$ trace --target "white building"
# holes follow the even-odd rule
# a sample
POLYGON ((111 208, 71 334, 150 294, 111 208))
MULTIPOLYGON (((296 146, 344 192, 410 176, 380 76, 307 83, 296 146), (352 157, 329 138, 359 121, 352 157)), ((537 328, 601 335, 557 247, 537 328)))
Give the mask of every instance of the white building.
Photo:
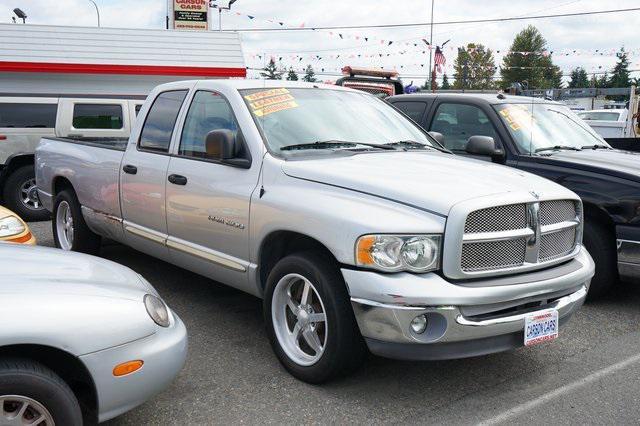
POLYGON ((187 79, 245 77, 246 72, 239 34, 230 32, 155 30, 51 26, 12 24, 0 24, 0 94, 92 95, 145 95, 156 85, 166 82, 187 79))

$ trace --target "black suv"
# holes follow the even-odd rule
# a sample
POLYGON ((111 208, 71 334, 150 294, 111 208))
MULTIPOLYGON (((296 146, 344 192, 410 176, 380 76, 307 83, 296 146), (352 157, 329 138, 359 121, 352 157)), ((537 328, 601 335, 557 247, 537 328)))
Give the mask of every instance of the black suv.
POLYGON ((455 153, 513 167, 542 176, 563 185, 577 193, 583 199, 585 220, 584 229, 584 243, 596 262, 596 274, 592 282, 589 294, 591 299, 603 295, 619 278, 640 279, 640 153, 612 149, 598 134, 566 107, 559 103, 536 98, 498 94, 437 93, 393 96, 386 100, 432 134, 447 148, 455 153))

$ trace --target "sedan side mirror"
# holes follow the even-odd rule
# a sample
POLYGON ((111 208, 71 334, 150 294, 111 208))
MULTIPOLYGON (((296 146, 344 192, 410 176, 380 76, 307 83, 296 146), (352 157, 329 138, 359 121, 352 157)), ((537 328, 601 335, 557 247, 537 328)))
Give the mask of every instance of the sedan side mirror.
POLYGON ((212 159, 223 160, 229 160, 235 158, 236 152, 236 137, 232 131, 225 129, 218 129, 209 132, 206 137, 205 142, 207 156, 212 159))
POLYGON ((499 158, 504 156, 504 151, 500 149, 496 148, 496 143, 492 137, 486 136, 474 135, 469 138, 466 145, 466 152, 469 154, 483 156, 489 156, 493 158, 499 158))
POLYGON ((443 146, 444 146, 444 143, 445 139, 443 134, 438 132, 432 131, 431 131, 427 133, 431 136, 439 143, 443 146))

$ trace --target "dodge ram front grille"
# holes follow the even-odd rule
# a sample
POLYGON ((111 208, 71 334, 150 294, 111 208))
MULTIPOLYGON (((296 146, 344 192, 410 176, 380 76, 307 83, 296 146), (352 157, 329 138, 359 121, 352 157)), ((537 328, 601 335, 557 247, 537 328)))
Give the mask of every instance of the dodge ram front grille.
POLYGON ((579 234, 581 218, 580 203, 572 200, 553 200, 540 202, 513 204, 487 208, 474 211, 468 214, 465 223, 461 254, 460 269, 465 273, 476 273, 511 269, 538 264, 560 259, 573 253, 579 243, 579 234))

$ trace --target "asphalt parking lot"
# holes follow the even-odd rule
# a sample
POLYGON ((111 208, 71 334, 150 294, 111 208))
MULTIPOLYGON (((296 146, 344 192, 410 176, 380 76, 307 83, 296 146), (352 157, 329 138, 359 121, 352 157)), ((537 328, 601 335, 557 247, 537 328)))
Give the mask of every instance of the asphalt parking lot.
MULTIPOLYGON (((258 299, 114 243, 105 243, 101 256, 132 268, 148 279, 186 323, 189 333, 189 355, 185 368, 170 388, 140 407, 112 421, 109 425, 174 424, 341 423, 520 424, 640 424, 640 283, 622 285, 606 299, 586 306, 562 329, 558 341, 536 347, 472 359, 437 362, 402 362, 370 357, 356 375, 322 386, 311 386, 298 381, 287 374, 275 358, 266 338, 258 299)), ((49 221, 30 224, 41 245, 53 246, 49 221)))

